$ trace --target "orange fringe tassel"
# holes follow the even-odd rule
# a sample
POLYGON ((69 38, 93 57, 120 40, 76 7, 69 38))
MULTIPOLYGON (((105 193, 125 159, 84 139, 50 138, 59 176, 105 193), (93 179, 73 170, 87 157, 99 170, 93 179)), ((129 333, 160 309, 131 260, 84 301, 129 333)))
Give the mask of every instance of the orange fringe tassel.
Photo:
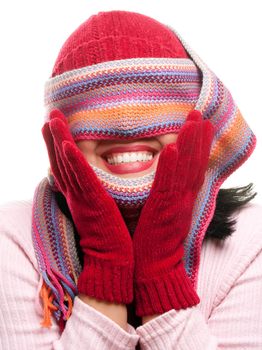
POLYGON ((66 316, 66 320, 68 320, 71 315, 73 307, 73 304, 71 296, 67 293, 69 292, 66 292, 66 299, 68 302, 68 311, 66 316))
POLYGON ((43 283, 40 292, 40 297, 42 298, 43 302, 44 312, 44 316, 42 322, 40 323, 42 327, 50 328, 52 324, 51 319, 51 314, 52 312, 57 310, 57 307, 52 304, 53 298, 54 300, 54 296, 51 292, 51 288, 49 286, 48 287, 44 281, 43 283))
MULTIPOLYGON (((43 282, 40 292, 40 298, 41 296, 43 302, 44 314, 43 319, 40 323, 42 327, 50 328, 52 324, 51 319, 51 314, 58 309, 52 302, 54 298, 54 296, 50 287, 45 284, 47 283, 43 282)), ((68 320, 72 312, 73 304, 72 299, 66 290, 65 295, 65 300, 68 301, 68 309, 66 317, 66 320, 68 320)))

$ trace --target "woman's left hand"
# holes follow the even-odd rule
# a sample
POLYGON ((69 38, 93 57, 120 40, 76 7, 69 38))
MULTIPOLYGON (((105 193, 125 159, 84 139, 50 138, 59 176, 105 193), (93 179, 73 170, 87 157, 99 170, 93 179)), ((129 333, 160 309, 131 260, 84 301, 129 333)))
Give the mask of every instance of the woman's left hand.
POLYGON ((209 120, 203 120, 200 112, 195 110, 189 114, 178 136, 176 143, 170 144, 164 147, 159 158, 155 179, 149 196, 142 210, 133 238, 135 264, 134 287, 136 306, 136 315, 143 316, 163 313, 172 309, 177 310, 198 304, 200 300, 187 274, 183 264, 184 248, 184 241, 188 234, 191 225, 193 209, 198 192, 203 184, 208 163, 211 145, 214 135, 214 128, 209 120))

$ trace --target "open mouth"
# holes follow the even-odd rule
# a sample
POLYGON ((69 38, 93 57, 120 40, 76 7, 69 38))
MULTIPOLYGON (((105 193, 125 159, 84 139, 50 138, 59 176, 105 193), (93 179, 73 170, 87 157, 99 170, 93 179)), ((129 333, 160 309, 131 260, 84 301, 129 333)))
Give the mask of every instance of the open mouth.
POLYGON ((133 173, 143 171, 149 169, 155 161, 155 157, 158 151, 148 146, 140 145, 135 146, 121 147, 115 147, 105 152, 101 155, 105 165, 111 172, 119 174, 133 173))

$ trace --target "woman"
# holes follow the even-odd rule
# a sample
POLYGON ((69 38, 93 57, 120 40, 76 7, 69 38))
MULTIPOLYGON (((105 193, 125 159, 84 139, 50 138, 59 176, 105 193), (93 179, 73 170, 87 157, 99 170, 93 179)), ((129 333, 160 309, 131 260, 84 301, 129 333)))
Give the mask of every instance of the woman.
POLYGON ((262 314, 259 307, 262 293, 262 273, 261 206, 244 205, 252 199, 251 186, 236 190, 219 190, 224 180, 250 156, 255 146, 256 139, 225 86, 172 29, 145 15, 123 11, 100 12, 87 20, 67 39, 60 52, 45 90, 46 120, 42 130, 50 161, 50 174, 38 186, 32 203, 19 203, 1 209, 1 271, 3 284, 1 290, 1 348, 78 349, 202 349, 260 349, 262 345, 262 314))

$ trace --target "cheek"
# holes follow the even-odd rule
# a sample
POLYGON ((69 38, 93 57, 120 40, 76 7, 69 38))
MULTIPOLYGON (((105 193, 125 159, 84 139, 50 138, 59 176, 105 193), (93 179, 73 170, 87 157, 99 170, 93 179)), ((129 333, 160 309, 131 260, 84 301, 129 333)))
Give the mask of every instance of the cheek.
POLYGON ((161 135, 157 136, 158 141, 160 142, 163 147, 167 144, 173 143, 176 142, 178 135, 179 134, 171 133, 167 133, 169 134, 161 135))
POLYGON ((77 141, 76 144, 77 146, 81 151, 87 160, 93 162, 95 158, 96 157, 95 152, 97 145, 98 142, 94 140, 84 140, 82 141, 77 141))

